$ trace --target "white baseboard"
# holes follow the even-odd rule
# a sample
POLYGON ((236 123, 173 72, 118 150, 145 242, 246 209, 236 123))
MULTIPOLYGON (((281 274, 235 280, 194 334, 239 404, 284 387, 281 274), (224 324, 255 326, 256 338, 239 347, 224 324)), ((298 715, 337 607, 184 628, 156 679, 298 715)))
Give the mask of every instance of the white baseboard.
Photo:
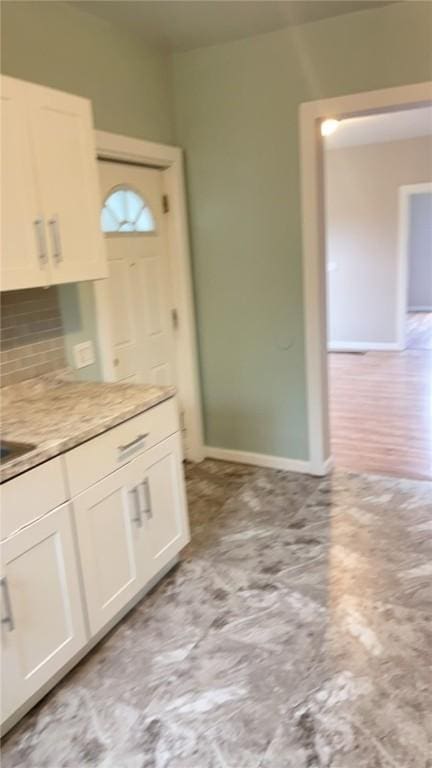
POLYGON ((334 464, 333 459, 332 457, 329 457, 323 464, 319 472, 315 473, 318 476, 325 476, 330 473, 330 472, 333 468, 334 464))
POLYGON ((292 459, 264 454, 205 446, 204 451, 206 457, 225 461, 245 464, 306 474, 311 474, 311 469, 310 462, 303 460, 292 459))
POLYGON ((432 312, 432 306, 411 306, 408 308, 408 312, 432 312))
POLYGON ((398 342, 336 342, 338 341, 328 343, 328 352, 338 352, 383 351, 402 351, 404 347, 398 342))

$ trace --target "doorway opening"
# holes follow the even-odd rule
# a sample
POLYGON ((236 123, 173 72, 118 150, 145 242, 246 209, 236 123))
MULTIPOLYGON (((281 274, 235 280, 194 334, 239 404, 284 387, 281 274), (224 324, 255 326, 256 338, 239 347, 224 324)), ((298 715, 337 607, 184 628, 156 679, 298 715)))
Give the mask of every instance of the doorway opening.
POLYGON ((401 223, 402 239, 401 246, 406 253, 407 275, 407 310, 406 343, 407 348, 421 352, 432 352, 432 183, 407 187, 401 190, 401 223))
MULTIPOLYGON (((348 465, 348 457, 342 462, 336 441, 330 437, 335 434, 334 379, 339 381, 341 409, 338 422, 345 420, 346 433, 351 440, 349 447, 350 458, 359 462, 348 469, 411 477, 432 477, 432 425, 430 408, 431 358, 422 358, 422 350, 409 350, 410 339, 408 305, 408 263, 388 276, 388 260, 374 256, 371 263, 376 267, 374 280, 365 279, 365 268, 370 262, 380 230, 392 207, 398 215, 403 186, 432 181, 431 153, 423 164, 422 175, 414 179, 409 176, 399 180, 391 205, 385 205, 370 232, 368 246, 355 224, 376 193, 385 188, 395 171, 391 163, 373 184, 369 181, 360 200, 353 206, 349 226, 339 226, 326 236, 326 185, 324 140, 321 135, 321 125, 327 117, 335 119, 339 127, 357 118, 390 118, 394 127, 396 113, 428 107, 432 105, 432 83, 418 84, 303 104, 300 111, 304 288, 306 313, 306 351, 310 456, 312 472, 325 475, 332 463, 348 465), (403 467, 370 461, 361 467, 358 459, 365 458, 365 448, 356 432, 356 422, 365 442, 385 418, 383 403, 387 404, 393 398, 391 421, 400 439, 400 453, 407 460, 403 467), (389 369, 384 374, 383 361, 397 356, 403 368, 403 376, 389 369), (411 402, 408 394, 414 378, 417 383, 418 408, 411 402), (379 403, 380 375, 384 378, 389 391, 379 403), (328 345, 336 373, 327 376, 328 345), (356 292, 346 290, 347 266, 351 266, 351 282, 356 292), (370 400, 369 414, 360 416, 362 401, 370 400), (410 417, 422 413, 409 434, 407 427, 410 417), (339 304, 333 312, 330 307, 331 298, 339 291, 339 304), (406 359, 411 355, 419 367, 418 375, 413 373, 413 362, 406 359), (348 256, 360 255, 360 261, 350 265, 348 256), (326 240, 333 240, 326 259, 326 240), (422 448, 417 444, 420 435, 424 440, 422 448), (360 390, 366 382, 371 391, 360 390), (342 325, 342 313, 348 313, 342 325), (423 449, 422 462, 418 459, 423 449)), ((402 250, 400 243, 404 236, 408 243, 409 226, 403 233, 402 225, 395 222, 393 257, 401 267, 402 250)), ((355 172, 342 165, 342 178, 346 197, 352 195, 359 185, 355 172)), ((390 442, 385 455, 396 458, 395 444, 390 442)), ((400 137, 393 136, 387 141, 387 148, 400 137)), ((423 325, 422 338, 427 337, 423 325)), ((359 167, 359 179, 364 168, 359 167)))
POLYGON ((430 312, 432 304, 432 107, 344 119, 324 141, 325 201, 327 292, 327 326, 331 449, 335 466, 353 471, 394 475, 419 479, 432 479, 431 444, 432 433, 428 397, 432 373, 432 346, 428 337, 430 312))

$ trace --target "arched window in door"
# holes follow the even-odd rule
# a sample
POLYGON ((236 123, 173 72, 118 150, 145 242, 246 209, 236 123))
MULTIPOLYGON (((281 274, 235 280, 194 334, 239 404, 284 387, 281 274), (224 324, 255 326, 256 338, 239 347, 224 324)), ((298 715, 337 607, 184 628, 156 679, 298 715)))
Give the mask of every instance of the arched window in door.
POLYGON ((101 231, 107 234, 120 233, 150 233, 156 231, 155 219, 150 208, 142 197, 134 190, 126 186, 124 187, 117 187, 110 192, 106 198, 101 213, 101 231))

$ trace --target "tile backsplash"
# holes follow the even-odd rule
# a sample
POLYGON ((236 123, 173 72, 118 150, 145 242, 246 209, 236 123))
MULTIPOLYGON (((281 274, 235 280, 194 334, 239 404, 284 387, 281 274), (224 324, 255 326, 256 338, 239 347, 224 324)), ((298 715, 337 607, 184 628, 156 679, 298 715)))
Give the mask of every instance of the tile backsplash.
POLYGON ((51 287, 46 289, 42 288, 5 292, 1 296, 0 386, 17 383, 26 379, 66 367, 62 321, 59 308, 57 288, 51 287))

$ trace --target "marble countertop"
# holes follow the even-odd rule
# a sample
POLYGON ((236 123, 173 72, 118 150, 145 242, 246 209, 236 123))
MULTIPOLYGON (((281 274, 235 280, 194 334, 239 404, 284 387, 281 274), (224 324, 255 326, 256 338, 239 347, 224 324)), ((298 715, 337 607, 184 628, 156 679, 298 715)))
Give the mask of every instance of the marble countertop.
POLYGON ((117 383, 75 382, 63 374, 56 376, 44 376, 4 388, 0 391, 1 403, 1 435, 3 440, 35 444, 34 449, 1 465, 0 470, 0 483, 17 475, 96 436, 130 418, 143 412, 175 395, 175 386, 136 385, 117 383))

